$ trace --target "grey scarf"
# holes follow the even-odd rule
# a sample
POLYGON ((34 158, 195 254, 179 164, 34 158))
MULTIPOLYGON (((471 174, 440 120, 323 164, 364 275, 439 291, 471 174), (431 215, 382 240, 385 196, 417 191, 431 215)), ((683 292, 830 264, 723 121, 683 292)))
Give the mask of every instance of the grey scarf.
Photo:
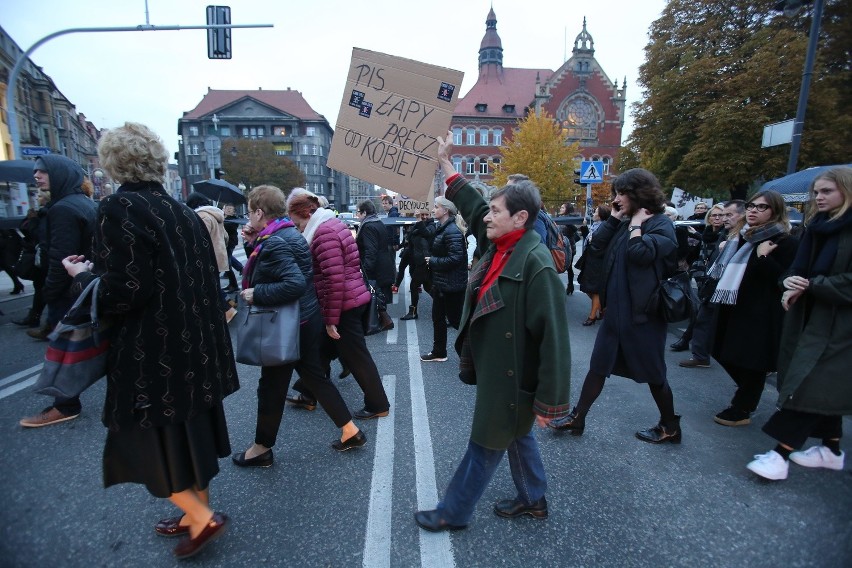
POLYGON ((728 239, 719 257, 709 271, 709 277, 720 280, 710 300, 712 304, 719 304, 736 305, 738 290, 746 270, 748 261, 755 244, 771 239, 787 232, 785 227, 779 223, 757 227, 751 234, 747 234, 749 229, 747 224, 739 233, 746 241, 742 246, 738 248, 739 236, 732 237, 728 239))

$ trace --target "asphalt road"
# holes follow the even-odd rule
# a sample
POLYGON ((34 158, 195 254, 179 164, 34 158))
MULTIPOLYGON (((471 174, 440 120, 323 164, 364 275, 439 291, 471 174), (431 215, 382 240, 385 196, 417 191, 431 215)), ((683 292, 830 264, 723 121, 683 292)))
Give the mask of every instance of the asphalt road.
MULTIPOLYGON (((230 515, 233 522, 227 534, 191 562, 198 566, 415 567, 528 566, 839 567, 852 565, 852 471, 810 470, 793 465, 785 482, 766 482, 744 469, 751 456, 775 446, 759 429, 772 412, 775 396, 769 384, 751 426, 727 429, 712 422, 712 415, 725 407, 733 391, 733 383, 720 368, 685 370, 676 365, 682 354, 668 353, 669 377, 683 422, 683 444, 655 447, 634 439, 634 431, 655 424, 658 417, 647 387, 612 377, 589 416, 583 437, 537 432, 549 480, 550 518, 505 520, 492 514, 493 502, 515 494, 505 459, 484 495, 468 530, 436 535, 418 529, 411 516, 417 508, 433 508, 463 454, 468 438, 474 391, 457 379, 457 357, 445 363, 420 363, 418 355, 431 347, 430 299, 422 295, 420 320, 399 322, 407 307, 404 292, 389 309, 398 326, 390 333, 367 338, 393 404, 390 417, 360 423, 370 441, 365 448, 340 454, 329 448, 338 433, 324 413, 287 408, 275 452, 276 464, 270 469, 242 470, 223 459, 211 489, 213 507, 230 515)), ((102 489, 100 464, 105 431, 99 419, 105 388, 100 382, 83 394, 84 413, 74 421, 42 429, 24 430, 16 422, 50 403, 25 384, 37 373, 45 344, 31 340, 9 320, 23 315, 32 298, 8 296, 12 284, 0 279, 0 335, 0 429, 4 446, 0 458, 0 567, 177 566, 171 552, 175 542, 157 537, 151 528, 159 518, 173 515, 176 509, 135 484, 102 489)), ((233 451, 245 450, 253 437, 258 368, 239 366, 242 389, 225 401, 233 451)), ((581 327, 589 306, 588 298, 578 292, 565 301, 571 324, 572 400, 578 397, 597 327, 581 327)), ((361 394, 354 380, 335 380, 351 409, 361 408, 361 394)))

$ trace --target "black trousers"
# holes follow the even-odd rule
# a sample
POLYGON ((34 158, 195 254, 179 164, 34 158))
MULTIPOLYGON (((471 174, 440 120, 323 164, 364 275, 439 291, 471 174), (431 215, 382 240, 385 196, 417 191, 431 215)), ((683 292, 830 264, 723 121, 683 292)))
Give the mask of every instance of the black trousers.
POLYGON ((366 346, 366 341, 363 331, 362 317, 369 304, 361 306, 342 312, 337 327, 340 339, 335 341, 329 337, 327 333, 323 333, 323 340, 326 344, 322 350, 323 354, 322 369, 328 368, 332 353, 336 353, 341 361, 351 372, 364 394, 364 408, 370 412, 385 412, 390 406, 376 365, 366 346))
POLYGON ((830 439, 840 439, 842 435, 842 416, 823 415, 787 409, 782 409, 775 412, 762 428, 765 433, 779 442, 792 448, 799 449, 805 444, 807 438, 830 439))
POLYGON ((447 352, 447 339, 448 319, 451 326, 458 330, 459 323, 464 302, 464 290, 457 292, 432 292, 432 301, 433 344, 432 353, 437 355, 446 356, 447 352))
POLYGON ((761 395, 765 385, 766 379, 766 371, 749 369, 739 366, 720 361, 720 363, 725 370, 737 384, 737 389, 731 401, 731 406, 740 410, 751 413, 755 411, 759 403, 761 395))
POLYGON ((410 282, 410 294, 411 306, 418 307, 420 293, 419 289, 421 285, 428 292, 431 286, 429 270, 425 265, 417 266, 411 265, 409 269, 411 277, 410 282))
POLYGON ((324 410, 338 428, 351 421, 352 417, 345 402, 334 384, 325 376, 324 367, 320 357, 320 339, 325 333, 321 314, 317 311, 308 321, 302 324, 300 331, 300 360, 294 363, 271 367, 262 367, 257 389, 257 418, 255 443, 268 447, 274 447, 283 415, 287 393, 293 370, 297 370, 300 377, 299 382, 310 397, 318 401, 324 410))
POLYGON ((708 361, 710 357, 715 329, 716 317, 718 310, 715 304, 704 303, 700 303, 696 314, 684 336, 689 333, 691 338, 690 347, 693 358, 697 360, 708 361))

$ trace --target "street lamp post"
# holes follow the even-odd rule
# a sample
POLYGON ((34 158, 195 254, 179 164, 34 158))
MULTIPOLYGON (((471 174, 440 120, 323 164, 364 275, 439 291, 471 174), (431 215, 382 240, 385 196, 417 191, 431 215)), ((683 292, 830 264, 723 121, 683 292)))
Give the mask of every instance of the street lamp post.
MULTIPOLYGON (((790 153, 787 166, 787 175, 795 173, 797 164, 811 80, 818 43, 824 0, 815 0, 810 31, 807 51, 796 115, 793 125, 793 130, 790 153)), ((803 4, 808 2, 801 0, 782 0, 775 5, 774 10, 782 11, 789 17, 794 17, 803 4)))

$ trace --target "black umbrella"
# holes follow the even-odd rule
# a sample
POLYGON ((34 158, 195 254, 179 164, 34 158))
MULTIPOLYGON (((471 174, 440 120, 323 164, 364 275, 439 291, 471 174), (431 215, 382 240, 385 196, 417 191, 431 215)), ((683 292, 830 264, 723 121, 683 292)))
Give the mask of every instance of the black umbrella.
POLYGON ((28 160, 6 160, 0 162, 0 182, 11 182, 34 183, 34 161, 28 160))
MULTIPOLYGON (((761 186, 761 190, 774 190, 781 194, 786 202, 801 202, 808 201, 809 197, 808 193, 811 184, 816 177, 821 174, 830 169, 838 166, 833 165, 829 166, 823 166, 813 167, 766 182, 761 186)), ((846 166, 852 166, 851 163, 846 166)))
POLYGON ((217 179, 207 179, 192 184, 195 191, 196 191, 220 204, 222 203, 235 204, 242 204, 246 203, 246 199, 240 189, 225 180, 217 179))

